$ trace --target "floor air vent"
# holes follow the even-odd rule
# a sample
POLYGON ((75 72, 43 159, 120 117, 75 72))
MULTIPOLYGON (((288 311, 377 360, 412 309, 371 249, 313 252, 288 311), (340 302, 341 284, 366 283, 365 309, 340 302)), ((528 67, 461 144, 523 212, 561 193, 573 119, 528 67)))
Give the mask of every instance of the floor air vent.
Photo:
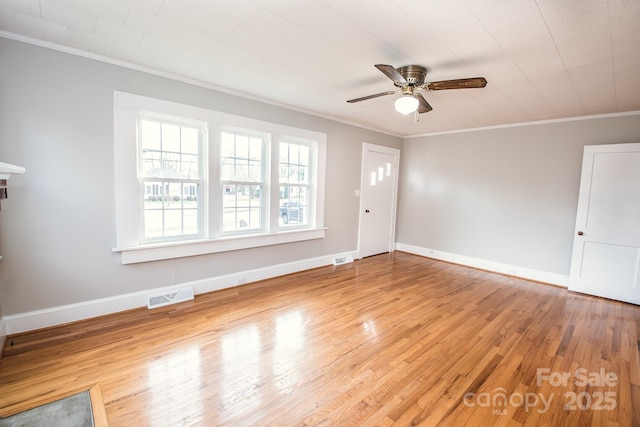
POLYGON ((190 287, 163 294, 148 296, 148 301, 147 303, 148 309, 152 309, 162 307, 168 305, 190 300, 194 299, 193 289, 190 287))
POLYGON ((346 255, 344 256, 334 257, 334 265, 340 265, 353 262, 354 260, 352 255, 346 255))

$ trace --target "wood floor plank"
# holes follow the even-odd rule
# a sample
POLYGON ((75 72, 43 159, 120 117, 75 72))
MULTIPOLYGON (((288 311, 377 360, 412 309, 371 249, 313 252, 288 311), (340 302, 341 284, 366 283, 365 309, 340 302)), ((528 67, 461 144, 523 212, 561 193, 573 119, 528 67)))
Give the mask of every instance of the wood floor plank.
POLYGON ((640 306, 576 294, 563 289, 397 252, 363 259, 350 264, 320 268, 197 296, 195 300, 154 310, 139 309, 57 327, 8 337, 0 364, 0 416, 7 416, 77 390, 95 387, 103 403, 103 417, 112 426, 240 425, 377 426, 431 425, 510 426, 549 425, 640 426, 640 306), (607 386, 578 384, 580 371, 599 376, 601 370, 618 376, 617 384, 607 386), (593 408, 599 393, 610 393, 612 408, 593 408), (565 382, 553 382, 564 375, 565 382), (549 399, 546 408, 540 398, 549 399), (541 368, 547 376, 540 380, 541 368))

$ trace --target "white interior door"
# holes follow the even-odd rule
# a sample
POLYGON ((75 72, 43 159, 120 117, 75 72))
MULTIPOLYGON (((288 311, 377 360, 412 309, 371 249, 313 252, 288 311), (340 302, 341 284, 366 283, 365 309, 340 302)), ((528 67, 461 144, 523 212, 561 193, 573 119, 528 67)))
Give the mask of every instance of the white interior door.
POLYGON ((395 237, 395 220, 398 168, 399 150, 387 147, 363 143, 363 155, 361 189, 359 244, 359 256, 364 257, 392 251, 395 237))
POLYGON ((581 292, 636 304, 640 304, 640 143, 590 146, 585 146, 584 153, 571 269, 568 289, 581 292))

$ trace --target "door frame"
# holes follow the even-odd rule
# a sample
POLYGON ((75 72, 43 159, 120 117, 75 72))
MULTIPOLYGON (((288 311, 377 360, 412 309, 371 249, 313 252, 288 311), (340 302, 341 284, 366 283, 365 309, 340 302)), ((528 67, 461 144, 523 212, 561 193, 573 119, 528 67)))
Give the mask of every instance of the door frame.
POLYGON ((362 227, 364 216, 364 193, 367 187, 368 178, 366 174, 365 168, 368 152, 375 152, 392 155, 396 158, 392 173, 392 198, 391 217, 389 227, 390 238, 389 243, 389 252, 394 252, 395 247, 396 216, 400 158, 400 149, 391 147, 383 146, 366 142, 363 142, 362 146, 361 167, 360 197, 359 210, 358 245, 357 256, 358 260, 362 258, 361 250, 363 233, 362 227))

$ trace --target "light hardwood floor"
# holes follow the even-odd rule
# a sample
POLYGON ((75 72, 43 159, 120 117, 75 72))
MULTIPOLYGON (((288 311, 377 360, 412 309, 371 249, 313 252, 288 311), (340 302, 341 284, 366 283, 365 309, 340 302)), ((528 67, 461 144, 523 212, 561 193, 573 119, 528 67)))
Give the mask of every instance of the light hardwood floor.
POLYGON ((336 267, 330 266, 203 295, 190 302, 151 311, 140 309, 56 328, 9 337, 0 366, 0 416, 5 416, 99 384, 109 426, 381 425, 562 426, 640 426, 640 307, 572 293, 563 289, 395 252, 336 267))

